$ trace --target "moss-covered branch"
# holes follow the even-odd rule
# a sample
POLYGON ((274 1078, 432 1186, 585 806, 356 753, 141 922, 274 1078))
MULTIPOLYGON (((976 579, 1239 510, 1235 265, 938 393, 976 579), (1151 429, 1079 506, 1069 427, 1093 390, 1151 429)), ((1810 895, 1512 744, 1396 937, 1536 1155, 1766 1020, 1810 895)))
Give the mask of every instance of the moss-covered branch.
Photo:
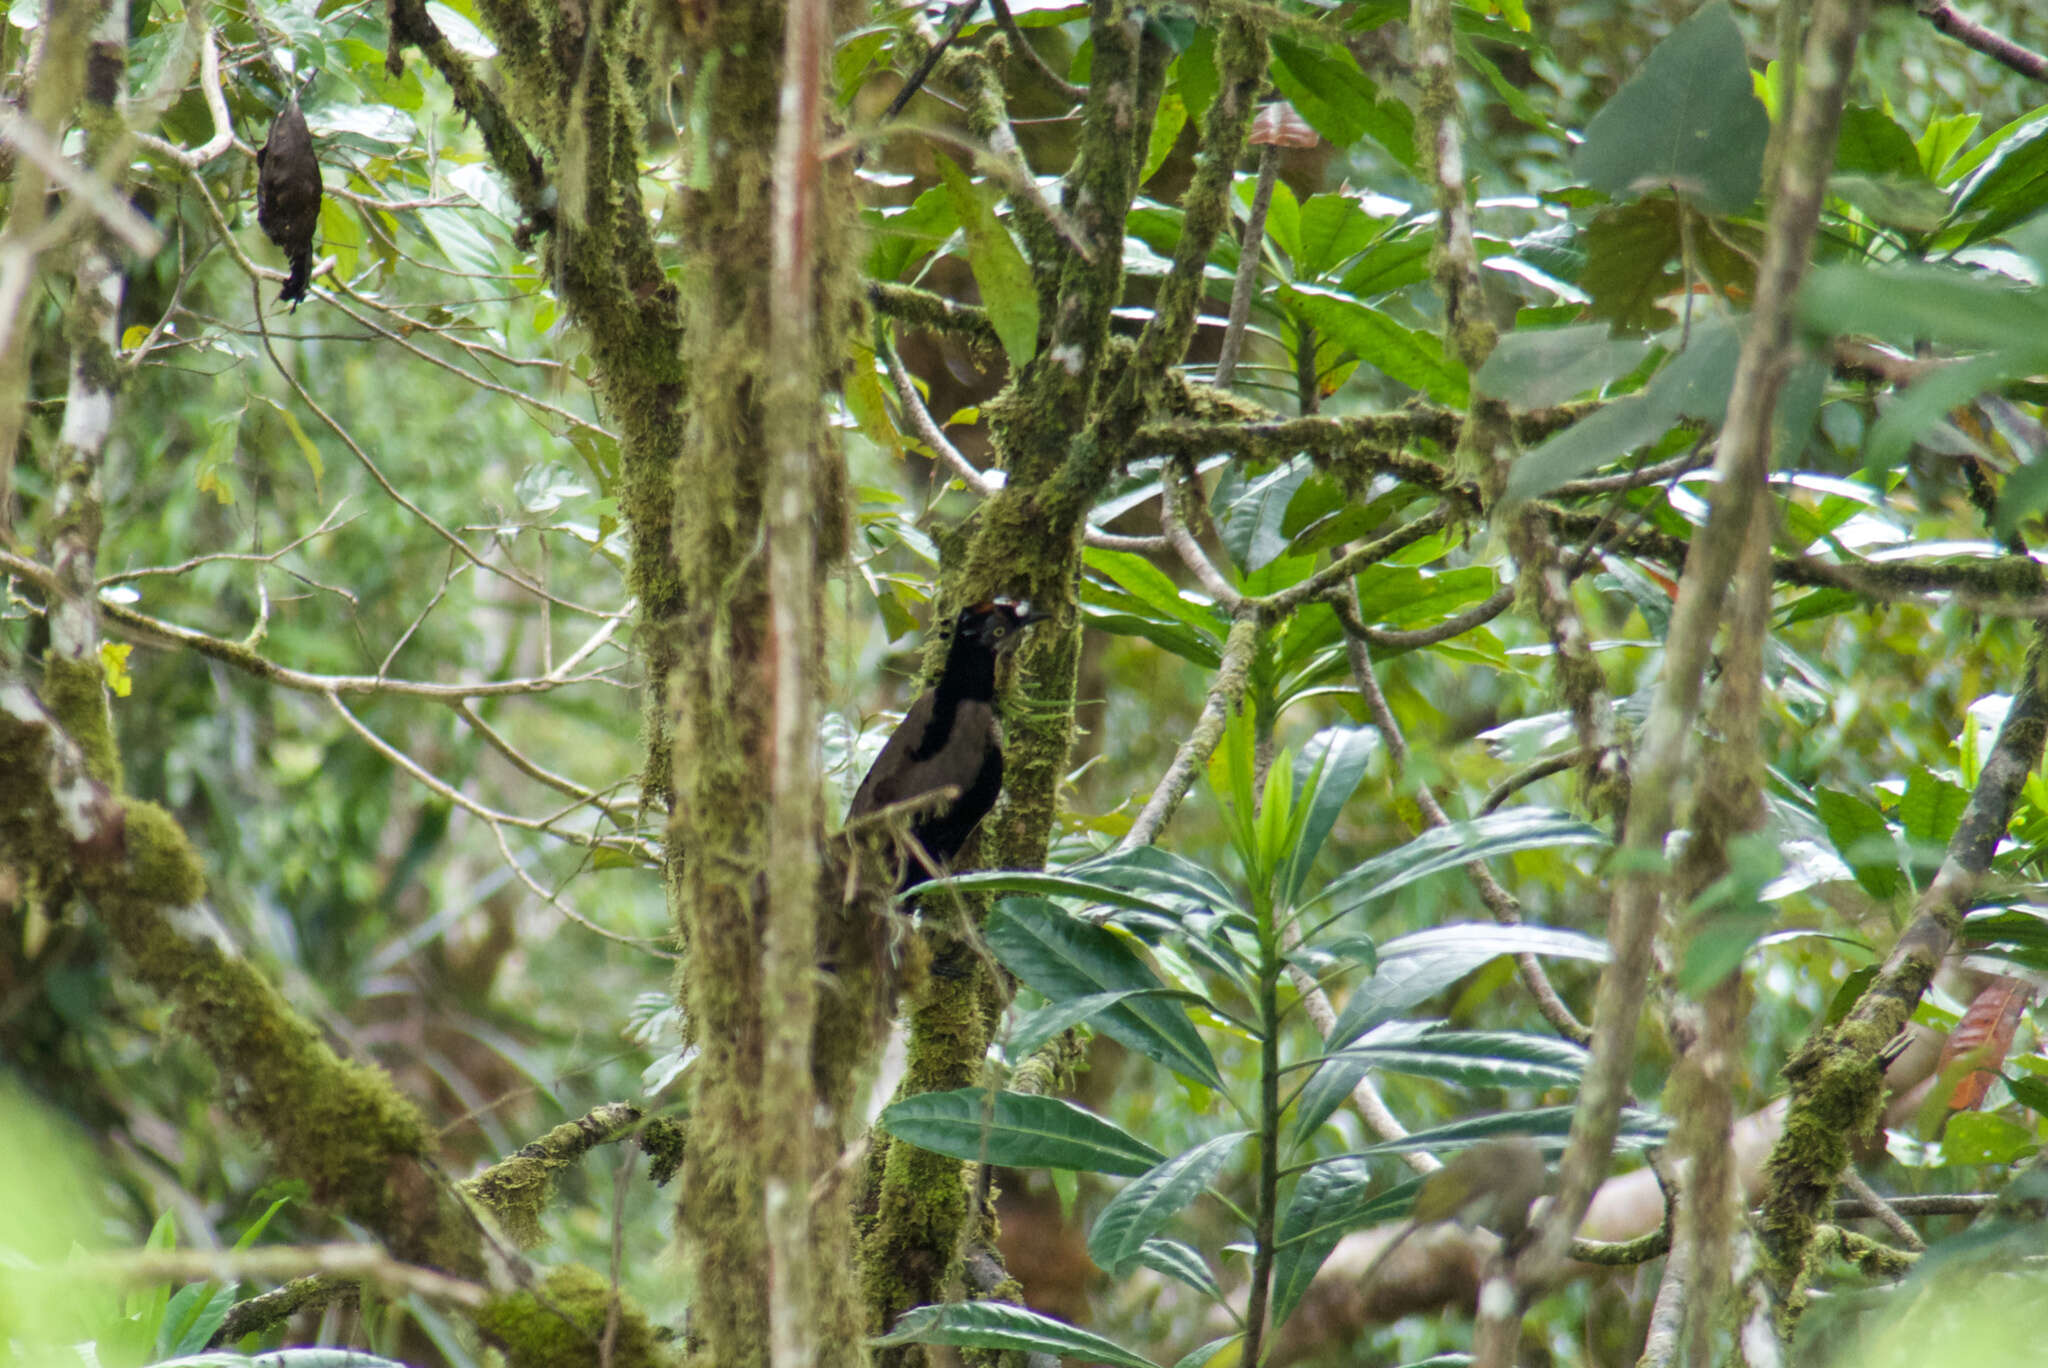
POLYGON ((1856 1136, 1869 1133, 1884 1093, 1880 1051, 1903 1029, 1961 929, 1977 881, 1988 869, 2030 773, 2040 765, 2048 732, 2048 623, 2037 625, 2025 662, 2025 673, 1940 866, 1879 972, 1841 1022, 1818 1029, 1785 1066, 1792 1093, 1783 1131, 1768 1161, 1756 1225, 1764 1258, 1759 1272, 1773 1287, 1782 1330, 1789 1330, 1801 1307, 1800 1291, 1816 1256, 1815 1240, 1856 1136))

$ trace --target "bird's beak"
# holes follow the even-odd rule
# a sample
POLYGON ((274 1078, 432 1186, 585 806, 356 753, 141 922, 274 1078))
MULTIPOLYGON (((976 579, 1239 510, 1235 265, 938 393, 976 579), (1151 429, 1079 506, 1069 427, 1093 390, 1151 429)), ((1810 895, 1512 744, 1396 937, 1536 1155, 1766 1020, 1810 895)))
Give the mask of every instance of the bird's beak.
POLYGON ((1053 612, 1035 609, 1028 599, 1017 604, 1017 609, 1020 627, 1043 621, 1047 621, 1056 616, 1053 612))

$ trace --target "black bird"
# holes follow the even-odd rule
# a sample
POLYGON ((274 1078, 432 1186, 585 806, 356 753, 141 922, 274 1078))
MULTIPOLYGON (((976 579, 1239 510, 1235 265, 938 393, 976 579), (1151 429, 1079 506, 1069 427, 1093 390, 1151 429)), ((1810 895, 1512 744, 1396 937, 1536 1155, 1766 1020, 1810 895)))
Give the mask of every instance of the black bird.
MULTIPOLYGON (((950 787, 958 796, 912 818, 908 830, 931 863, 945 868, 994 804, 1003 781, 1003 759, 994 704, 996 661, 1016 647, 1026 627, 1051 615, 1033 611, 1028 601, 997 598, 964 608, 956 618, 944 667, 936 686, 919 697, 884 746, 853 798, 848 823, 887 807, 950 787)), ((931 877, 925 862, 912 850, 900 878, 899 893, 931 877)))
POLYGON ((295 94, 273 121, 266 143, 258 152, 257 220, 268 238, 287 254, 291 271, 278 296, 279 302, 291 302, 294 310, 307 294, 313 258, 313 243, 322 197, 322 177, 308 128, 295 94))

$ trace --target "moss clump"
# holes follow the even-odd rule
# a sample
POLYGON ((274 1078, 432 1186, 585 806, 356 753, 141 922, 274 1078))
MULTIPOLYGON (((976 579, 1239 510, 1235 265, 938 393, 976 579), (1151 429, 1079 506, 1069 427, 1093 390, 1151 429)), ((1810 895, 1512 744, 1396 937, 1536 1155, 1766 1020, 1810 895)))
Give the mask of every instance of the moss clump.
POLYGON ((53 652, 45 661, 41 697, 62 728, 85 752, 88 771, 94 778, 117 792, 123 787, 121 767, 112 734, 102 671, 96 660, 84 662, 62 658, 53 652))
MULTIPOLYGON (((613 1306, 613 1290, 594 1272, 577 1264, 551 1271, 537 1292, 524 1290, 494 1299, 479 1311, 476 1323, 482 1332, 504 1351, 510 1368, 584 1368, 597 1361, 613 1306)), ((609 1362, 616 1368, 654 1368, 675 1363, 640 1309, 621 1299, 609 1362)))

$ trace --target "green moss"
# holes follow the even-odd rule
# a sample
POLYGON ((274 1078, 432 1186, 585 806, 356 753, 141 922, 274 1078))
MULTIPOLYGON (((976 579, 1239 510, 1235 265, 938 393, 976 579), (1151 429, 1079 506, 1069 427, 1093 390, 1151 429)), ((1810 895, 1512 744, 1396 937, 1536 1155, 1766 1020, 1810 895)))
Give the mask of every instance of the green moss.
POLYGON ((41 697, 62 728, 83 749, 91 776, 117 793, 124 785, 106 697, 103 672, 98 661, 71 661, 53 652, 45 659, 41 697))
MULTIPOLYGON (((597 1362, 613 1310, 614 1294, 603 1278, 587 1268, 572 1264, 550 1272, 537 1292, 524 1290, 492 1299, 477 1314, 478 1329, 504 1351, 509 1368, 586 1368, 597 1362)), ((615 1368, 660 1368, 677 1362, 638 1308, 620 1298, 608 1362, 615 1368)))

